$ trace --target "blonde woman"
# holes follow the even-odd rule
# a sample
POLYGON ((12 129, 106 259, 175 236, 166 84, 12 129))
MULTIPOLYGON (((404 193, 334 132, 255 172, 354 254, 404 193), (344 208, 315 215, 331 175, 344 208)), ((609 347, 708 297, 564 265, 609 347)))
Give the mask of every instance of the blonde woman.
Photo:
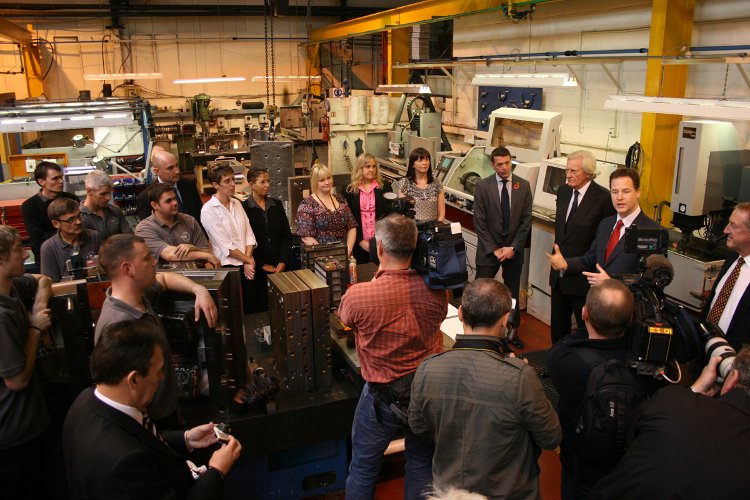
POLYGON ((351 181, 344 195, 346 201, 358 225, 353 254, 359 264, 369 262, 369 243, 374 234, 376 221, 388 213, 386 201, 383 194, 392 191, 390 184, 384 183, 376 161, 373 155, 366 153, 359 156, 351 175, 351 181))
POLYGON ((298 227, 297 232, 305 245, 316 245, 342 241, 346 243, 348 255, 351 255, 355 243, 357 223, 343 197, 333 193, 333 178, 330 170, 326 165, 318 164, 311 169, 310 182, 311 194, 300 203, 296 214, 298 227))

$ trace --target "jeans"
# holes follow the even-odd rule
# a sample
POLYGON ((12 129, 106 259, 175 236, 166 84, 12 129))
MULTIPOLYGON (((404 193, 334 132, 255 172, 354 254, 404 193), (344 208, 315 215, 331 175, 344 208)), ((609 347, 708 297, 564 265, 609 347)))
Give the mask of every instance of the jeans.
POLYGON ((434 445, 427 439, 414 435, 404 423, 397 418, 389 408, 382 404, 379 405, 380 421, 378 423, 373 397, 369 389, 369 385, 365 384, 356 409, 352 429, 352 458, 346 483, 346 500, 364 500, 373 498, 376 484, 383 458, 383 454, 390 442, 404 432, 406 449, 405 453, 406 461, 404 483, 404 498, 410 500, 416 500, 424 497, 423 493, 431 489, 432 479, 432 460, 434 445))

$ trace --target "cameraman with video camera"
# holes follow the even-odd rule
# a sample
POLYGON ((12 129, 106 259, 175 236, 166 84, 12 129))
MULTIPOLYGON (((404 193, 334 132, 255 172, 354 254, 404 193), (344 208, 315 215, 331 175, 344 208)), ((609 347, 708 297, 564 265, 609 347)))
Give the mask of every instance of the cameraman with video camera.
POLYGON ((389 443, 403 432, 405 436, 405 498, 416 499, 431 485, 433 445, 430 440, 410 433, 406 420, 412 379, 420 362, 428 356, 442 352, 442 337, 440 326, 447 312, 448 297, 446 291, 429 289, 422 276, 410 268, 417 241, 417 227, 415 221, 402 215, 392 214, 378 221, 375 227, 377 256, 380 264, 373 281, 354 284, 342 298, 338 311, 342 323, 354 329, 357 353, 361 367, 361 375, 366 382, 361 394, 352 425, 352 458, 346 485, 346 497, 353 500, 372 498, 385 451, 389 443))
POLYGON ((721 498, 747 498, 750 463, 747 459, 747 451, 750 447, 750 347, 745 347, 739 352, 718 396, 713 398, 720 357, 712 357, 699 378, 690 388, 674 385, 662 389, 648 402, 643 405, 634 423, 631 443, 625 456, 612 471, 595 485, 590 498, 595 499, 628 498, 671 498, 692 499, 721 498))
POLYGON ((548 361, 548 367, 551 380, 559 395, 558 413, 563 431, 560 456, 562 467, 561 495, 563 500, 587 497, 592 486, 612 469, 622 455, 613 453, 609 460, 588 460, 577 452, 573 442, 578 422, 577 413, 583 399, 590 373, 595 366, 608 360, 615 359, 625 362, 628 351, 627 333, 632 321, 634 312, 634 297, 628 288, 618 280, 607 279, 589 290, 582 311, 582 317, 585 325, 552 347, 548 361))

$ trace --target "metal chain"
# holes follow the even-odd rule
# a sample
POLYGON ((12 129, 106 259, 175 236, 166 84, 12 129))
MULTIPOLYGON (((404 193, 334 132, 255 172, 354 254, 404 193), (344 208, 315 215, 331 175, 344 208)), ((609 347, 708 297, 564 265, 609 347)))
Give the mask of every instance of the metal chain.
POLYGON ((274 35, 273 12, 273 8, 274 0, 268 0, 270 5, 269 11, 271 12, 270 21, 270 33, 271 55, 271 87, 272 91, 271 95, 272 99, 272 103, 275 107, 275 99, 276 95, 275 86, 275 50, 274 35))
POLYGON ((728 82, 729 64, 727 64, 725 69, 725 73, 723 87, 722 100, 726 100, 726 95, 728 82))
POLYGON ((265 0, 264 4, 264 39, 265 61, 265 75, 266 97, 266 104, 267 106, 271 104, 270 96, 269 79, 269 41, 268 30, 269 18, 270 2, 269 0, 265 0))

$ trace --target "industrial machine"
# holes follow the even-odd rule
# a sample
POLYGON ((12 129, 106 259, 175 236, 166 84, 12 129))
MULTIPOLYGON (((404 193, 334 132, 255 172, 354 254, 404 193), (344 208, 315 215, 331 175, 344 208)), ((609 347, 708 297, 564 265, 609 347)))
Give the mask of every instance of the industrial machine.
POLYGON ((675 280, 664 290, 667 296, 693 310, 700 310, 720 268, 727 251, 723 246, 723 230, 736 203, 750 200, 750 150, 742 149, 743 144, 733 123, 706 120, 680 121, 671 201, 672 223, 679 231, 677 243, 668 251, 668 256, 675 269, 675 280))

